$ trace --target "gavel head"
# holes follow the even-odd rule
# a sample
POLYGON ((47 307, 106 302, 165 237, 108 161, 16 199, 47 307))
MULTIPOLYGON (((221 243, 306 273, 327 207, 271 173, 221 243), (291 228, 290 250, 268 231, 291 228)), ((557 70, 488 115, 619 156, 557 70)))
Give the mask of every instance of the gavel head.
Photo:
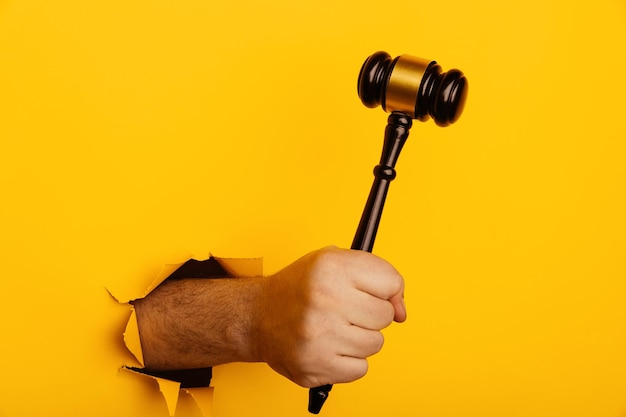
POLYGON ((376 52, 365 60, 360 72, 358 82, 358 95, 365 106, 372 108, 381 105, 386 112, 400 111, 415 119, 426 122, 431 116, 438 126, 447 126, 456 121, 461 115, 467 96, 467 80, 461 71, 453 69, 443 73, 437 62, 407 55, 402 55, 393 59, 387 52, 376 52))

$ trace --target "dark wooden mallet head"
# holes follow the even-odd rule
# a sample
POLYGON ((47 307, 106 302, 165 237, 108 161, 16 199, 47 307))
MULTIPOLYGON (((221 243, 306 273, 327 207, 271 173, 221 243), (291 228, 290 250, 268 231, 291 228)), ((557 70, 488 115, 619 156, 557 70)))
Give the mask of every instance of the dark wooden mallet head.
POLYGON ((380 51, 373 54, 365 60, 360 72, 358 82, 358 94, 364 105, 370 108, 374 108, 380 105, 387 112, 402 112, 414 119, 425 121, 432 117, 436 124, 440 126, 447 126, 455 122, 461 115, 467 96, 467 80, 461 71, 454 68, 444 73, 437 62, 407 55, 402 55, 392 59, 388 53, 380 51))

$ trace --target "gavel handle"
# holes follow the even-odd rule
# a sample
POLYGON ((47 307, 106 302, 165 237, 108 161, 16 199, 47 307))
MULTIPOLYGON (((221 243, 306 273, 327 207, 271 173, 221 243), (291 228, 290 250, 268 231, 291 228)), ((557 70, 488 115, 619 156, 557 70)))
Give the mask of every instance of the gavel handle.
MULTIPOLYGON (((409 134, 409 130, 412 125, 412 118, 400 112, 392 112, 388 118, 388 123, 385 130, 385 137, 380 162, 374 169, 374 180, 352 244, 350 249, 372 252, 373 247, 385 202, 390 183, 396 177, 395 165, 404 144, 409 134)), ((332 385, 328 384, 309 389, 309 398, 308 411, 313 414, 318 414, 329 395, 332 385)))

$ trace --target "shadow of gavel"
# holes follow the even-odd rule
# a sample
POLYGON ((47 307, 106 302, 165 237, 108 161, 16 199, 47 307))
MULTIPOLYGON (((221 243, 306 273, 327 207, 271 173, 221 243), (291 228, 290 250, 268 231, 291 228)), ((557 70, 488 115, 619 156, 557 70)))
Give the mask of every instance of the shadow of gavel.
MULTIPOLYGON (((374 108, 380 105, 385 111, 390 113, 385 131, 383 148, 379 164, 374 169, 374 180, 352 244, 351 249, 372 252, 373 247, 390 183, 396 176, 395 165, 412 125, 412 120, 426 121, 432 118, 437 125, 444 127, 456 122, 462 112, 467 96, 467 80, 461 71, 453 69, 443 73, 437 62, 407 55, 402 55, 393 59, 387 52, 377 52, 366 59, 360 71, 358 82, 358 94, 365 107, 374 108)), ((309 397, 308 412, 318 415, 333 386, 328 384, 309 389, 309 397)))

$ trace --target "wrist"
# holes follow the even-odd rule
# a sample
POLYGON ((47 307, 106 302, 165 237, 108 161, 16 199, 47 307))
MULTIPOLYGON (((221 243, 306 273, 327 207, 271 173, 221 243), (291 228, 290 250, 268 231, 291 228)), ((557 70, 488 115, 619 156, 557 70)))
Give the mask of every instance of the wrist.
POLYGON ((262 344, 262 327, 266 288, 268 281, 268 277, 255 277, 253 278, 237 278, 233 280, 239 287, 233 305, 233 316, 229 326, 226 330, 226 337, 230 344, 234 349, 233 355, 241 362, 263 362, 262 344))

